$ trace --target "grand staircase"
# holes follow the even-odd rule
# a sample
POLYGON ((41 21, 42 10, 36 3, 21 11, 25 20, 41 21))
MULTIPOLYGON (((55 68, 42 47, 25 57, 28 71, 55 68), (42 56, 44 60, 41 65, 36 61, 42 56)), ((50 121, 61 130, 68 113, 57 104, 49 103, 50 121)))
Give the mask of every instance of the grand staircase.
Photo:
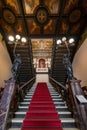
MULTIPOLYGON (((75 125, 75 121, 72 117, 72 116, 71 112, 69 112, 65 102, 62 100, 61 95, 56 92, 50 83, 47 83, 48 87, 49 90, 55 105, 57 111, 60 119, 61 119, 63 130, 78 130, 75 125)), ((30 89, 28 93, 27 91, 27 94, 24 99, 23 102, 21 102, 17 112, 15 112, 14 117, 12 120, 11 124, 11 128, 8 129, 11 130, 21 130, 23 120, 24 120, 26 113, 32 98, 32 96, 34 93, 36 86, 37 83, 35 83, 31 89, 30 89)))

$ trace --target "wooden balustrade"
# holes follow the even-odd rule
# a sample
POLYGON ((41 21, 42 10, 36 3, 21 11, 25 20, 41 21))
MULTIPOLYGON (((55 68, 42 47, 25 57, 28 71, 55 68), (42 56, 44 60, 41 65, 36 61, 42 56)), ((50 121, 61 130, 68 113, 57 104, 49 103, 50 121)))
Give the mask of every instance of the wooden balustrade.
POLYGON ((54 87, 57 92, 60 93, 61 93, 62 98, 65 100, 67 100, 67 96, 66 96, 68 93, 68 89, 63 85, 54 79, 50 77, 49 76, 49 80, 54 87))
POLYGON ((87 118, 87 100, 84 96, 84 94, 81 87, 80 82, 80 80, 72 80, 68 82, 68 87, 66 88, 58 82, 53 79, 54 78, 49 77, 50 82, 51 82, 58 92, 61 93, 61 94, 63 98, 66 102, 68 106, 70 111, 72 112, 73 116, 75 119, 77 127, 81 130, 87 130, 87 122, 86 124, 87 118))
POLYGON ((20 87, 18 91, 19 91, 19 96, 20 94, 19 98, 21 98, 19 100, 21 101, 24 97, 26 94, 28 90, 29 92, 29 90, 32 86, 35 81, 35 77, 33 77, 33 78, 20 87))

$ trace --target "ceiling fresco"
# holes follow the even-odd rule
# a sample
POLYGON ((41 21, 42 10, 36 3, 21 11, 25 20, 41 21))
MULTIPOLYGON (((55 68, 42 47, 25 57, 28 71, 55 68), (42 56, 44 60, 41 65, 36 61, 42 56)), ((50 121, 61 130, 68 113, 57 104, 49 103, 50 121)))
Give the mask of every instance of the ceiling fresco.
POLYGON ((14 32, 14 34, 19 33, 20 35, 24 35, 29 38, 42 37, 50 37, 50 36, 54 37, 60 35, 76 35, 77 38, 77 34, 81 35, 84 30, 85 25, 86 27, 87 4, 86 0, 45 0, 0 0, 0 23, 0 27, 6 37, 10 34, 14 32), (5 23, 5 27, 3 26, 5 23))
MULTIPOLYGON (((70 48, 72 59, 79 42, 79 40, 84 31, 87 26, 87 0, 0 0, 0 32, 3 36, 3 38, 6 42, 12 61, 13 61, 14 55, 13 56, 14 45, 10 44, 11 42, 8 41, 8 36, 10 35, 14 35, 18 34, 23 37, 23 36, 27 38, 27 42, 24 44, 19 44, 16 49, 16 53, 18 53, 21 55, 23 64, 22 69, 23 73, 21 74, 26 73, 20 77, 21 81, 25 79, 28 73, 28 77, 30 73, 30 69, 28 64, 30 59, 31 59, 30 56, 32 53, 34 58, 39 58, 37 57, 43 58, 43 57, 52 59, 53 63, 58 62, 57 66, 55 67, 59 68, 62 66, 61 70, 62 69, 64 70, 62 63, 60 60, 60 58, 62 62, 62 57, 65 52, 67 51, 66 46, 62 45, 62 46, 57 45, 56 43, 58 39, 61 39, 66 36, 67 38, 68 39, 72 37, 75 39, 75 44, 70 48), (57 57, 58 59, 53 60, 54 50, 55 47, 55 53, 58 52, 58 56, 57 57)), ((66 75, 60 74, 64 76, 61 77, 61 79, 66 75)), ((32 74, 32 69, 31 72, 32 74)))
MULTIPOLYGON (((58 37, 67 36, 69 37, 74 36, 77 40, 78 42, 79 38, 82 34, 86 26, 87 20, 87 4, 86 0, 0 0, 0 29, 8 43, 8 36, 10 35, 14 35, 19 34, 22 36, 27 37, 28 41, 30 41, 32 42, 32 39, 43 38, 43 40, 47 38, 58 39, 58 37)), ((32 47, 37 46, 38 50, 41 47, 38 48, 38 43, 36 42, 34 46, 33 44, 35 43, 30 43, 32 44, 32 47)), ((52 45, 53 45, 52 43, 51 47, 52 49, 52 45)), ((48 45, 47 48, 49 47, 48 45)))

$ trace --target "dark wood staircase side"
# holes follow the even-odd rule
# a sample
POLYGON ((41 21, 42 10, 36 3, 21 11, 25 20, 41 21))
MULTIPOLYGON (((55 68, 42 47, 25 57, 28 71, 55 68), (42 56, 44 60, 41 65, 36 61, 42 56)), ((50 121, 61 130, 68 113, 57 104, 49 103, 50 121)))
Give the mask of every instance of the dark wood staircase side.
MULTIPOLYGON (((67 49, 65 45, 57 45, 56 42, 55 40, 52 52, 52 63, 51 70, 50 74, 52 78, 53 78, 57 81, 63 84, 64 85, 66 81, 67 77, 67 75, 63 62, 63 58, 64 54, 67 54, 67 49)), ((74 46, 72 45, 73 46, 69 46, 70 51, 70 55, 72 59, 73 53, 74 46)))

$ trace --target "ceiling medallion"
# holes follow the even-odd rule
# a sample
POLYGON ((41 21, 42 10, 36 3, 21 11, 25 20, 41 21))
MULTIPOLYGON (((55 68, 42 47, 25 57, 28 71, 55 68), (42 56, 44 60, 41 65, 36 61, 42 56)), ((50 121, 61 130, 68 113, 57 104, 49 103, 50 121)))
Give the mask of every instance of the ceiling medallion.
POLYGON ((71 23, 75 23, 78 22, 79 18, 80 20, 81 15, 81 11, 77 9, 74 10, 70 13, 69 20, 71 23))
POLYGON ((48 11, 46 7, 40 7, 36 9, 36 22, 40 24, 46 24, 48 21, 48 11))
POLYGON ((6 23, 7 22, 9 24, 14 24, 16 20, 15 13, 14 15, 13 11, 8 8, 4 8, 2 11, 2 16, 6 23))

